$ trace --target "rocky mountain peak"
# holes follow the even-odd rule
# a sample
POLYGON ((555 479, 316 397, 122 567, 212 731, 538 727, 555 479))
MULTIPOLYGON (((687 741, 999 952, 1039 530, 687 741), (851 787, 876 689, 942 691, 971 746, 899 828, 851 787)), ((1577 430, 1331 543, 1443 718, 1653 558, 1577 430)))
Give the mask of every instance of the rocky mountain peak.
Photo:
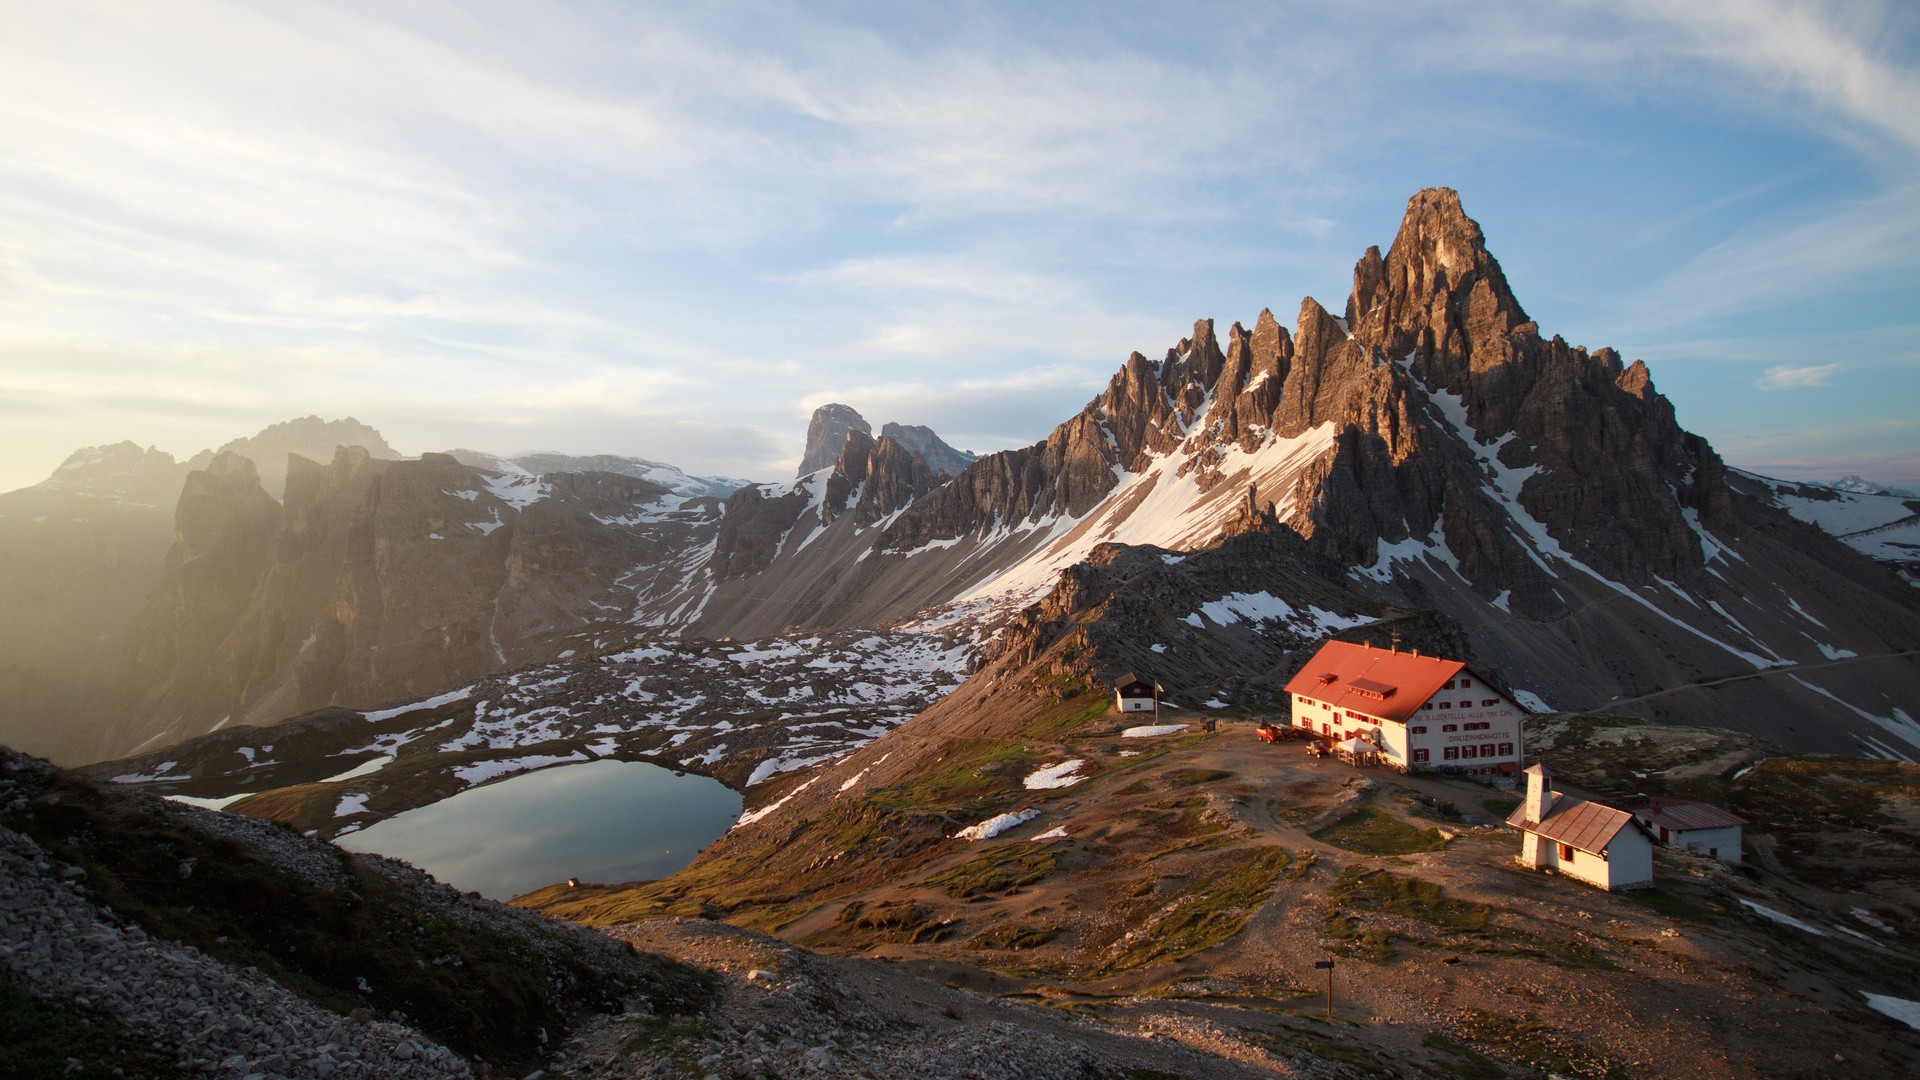
POLYGON ((270 495, 281 498, 286 484, 288 455, 293 454, 317 462, 331 462, 338 447, 360 447, 371 459, 398 460, 403 456, 390 446, 378 430, 352 417, 336 420, 325 420, 315 414, 270 425, 254 435, 233 440, 219 448, 221 452, 233 452, 250 458, 258 465, 261 485, 270 495))
POLYGON ((806 446, 797 476, 805 476, 833 464, 844 448, 849 431, 871 436, 872 426, 857 410, 844 404, 830 403, 816 408, 809 422, 806 446))
POLYGON ((1486 245, 1480 226, 1464 212, 1457 192, 1435 187, 1419 192, 1410 200, 1398 232, 1384 260, 1372 249, 1355 267, 1355 293, 1349 305, 1351 331, 1397 359, 1421 349, 1447 385, 1456 386, 1464 373, 1484 371, 1512 361, 1515 333, 1529 321, 1486 245))
POLYGON ((889 422, 881 426, 882 437, 889 438, 906 450, 921 457, 935 474, 945 476, 957 475, 975 460, 975 454, 969 451, 957 450, 945 442, 930 427, 889 422))

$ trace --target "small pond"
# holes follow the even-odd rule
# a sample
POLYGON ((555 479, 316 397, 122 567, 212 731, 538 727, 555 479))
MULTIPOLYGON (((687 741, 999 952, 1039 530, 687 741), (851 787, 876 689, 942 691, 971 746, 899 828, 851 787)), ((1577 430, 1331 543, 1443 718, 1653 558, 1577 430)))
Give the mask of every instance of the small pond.
POLYGON ((725 832, 739 816, 743 797, 708 777, 676 773, 651 763, 603 760, 537 771, 461 792, 435 804, 407 811, 335 840, 343 848, 401 858, 454 887, 503 900, 570 877, 596 883, 661 878, 687 865, 702 848, 725 832))

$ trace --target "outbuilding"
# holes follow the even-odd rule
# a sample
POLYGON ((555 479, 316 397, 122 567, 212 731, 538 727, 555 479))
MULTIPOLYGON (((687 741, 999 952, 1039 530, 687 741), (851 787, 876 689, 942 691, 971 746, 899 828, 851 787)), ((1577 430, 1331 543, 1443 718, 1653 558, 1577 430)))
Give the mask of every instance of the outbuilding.
POLYGON ((1610 890, 1651 886, 1653 841, 1628 812, 1596 802, 1570 797, 1552 790, 1550 774, 1544 765, 1536 764, 1526 769, 1527 791, 1523 802, 1506 821, 1523 832, 1522 865, 1535 870, 1550 870, 1610 890))
POLYGON ((1710 856, 1730 865, 1739 865, 1742 860, 1742 837, 1745 820, 1717 806, 1700 801, 1663 797, 1644 797, 1624 804, 1641 825, 1663 845, 1710 856))
POLYGON ((1292 724, 1339 746, 1357 736, 1376 746, 1380 762, 1403 771, 1447 771, 1479 776, 1513 775, 1519 770, 1522 722, 1529 712, 1462 661, 1339 641, 1328 641, 1288 683, 1292 724))
POLYGON ((1121 713, 1154 712, 1156 703, 1156 691, 1154 683, 1144 680, 1131 672, 1120 675, 1115 681, 1116 705, 1121 713))

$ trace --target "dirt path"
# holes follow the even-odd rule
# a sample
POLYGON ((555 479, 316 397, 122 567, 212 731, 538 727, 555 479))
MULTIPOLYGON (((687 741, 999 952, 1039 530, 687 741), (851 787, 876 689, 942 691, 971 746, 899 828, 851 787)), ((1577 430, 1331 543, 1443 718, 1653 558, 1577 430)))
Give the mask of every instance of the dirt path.
POLYGON ((1604 703, 1601 708, 1638 703, 1687 691, 1703 689, 1751 679, 1767 678, 1776 675, 1789 675, 1872 661, 1920 656, 1920 649, 1909 649, 1886 653, 1849 657, 1818 663, 1793 664, 1766 668, 1744 673, 1686 684, 1632 697, 1616 698, 1604 703))

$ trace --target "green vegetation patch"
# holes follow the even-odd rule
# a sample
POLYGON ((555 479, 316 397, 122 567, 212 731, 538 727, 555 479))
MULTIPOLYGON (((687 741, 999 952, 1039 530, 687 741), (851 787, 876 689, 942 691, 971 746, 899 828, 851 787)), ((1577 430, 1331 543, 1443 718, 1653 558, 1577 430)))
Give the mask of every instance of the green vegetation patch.
POLYGON ((1354 810, 1328 826, 1311 834, 1314 839, 1355 852, 1372 855, 1400 855, 1440 850, 1446 846, 1447 837, 1439 829, 1420 829, 1399 820, 1376 807, 1367 806, 1354 810))
POLYGON ((1171 902, 1164 904, 1121 941, 1123 949, 1112 965, 1118 971, 1192 955, 1231 939, 1240 932, 1273 891, 1281 873, 1292 861, 1292 856, 1278 847, 1262 847, 1250 850, 1216 874, 1211 874, 1182 890, 1171 902))
POLYGON ((872 790, 861 796, 862 801, 887 810, 929 810, 982 819, 1005 809, 1011 801, 1024 793, 1023 778, 1035 767, 1039 753, 1023 742, 994 740, 961 740, 948 751, 945 762, 907 783, 872 790))
MULTIPOLYGON (((156 798, 109 790, 62 771, 26 769, 9 774, 27 797, 24 807, 0 817, 6 825, 30 836, 58 860, 82 866, 88 898, 157 936, 183 942, 236 966, 252 966, 316 1005, 344 1014, 362 1007, 397 1013, 462 1054, 498 1061, 531 1061, 576 1008, 615 1010, 627 995, 644 993, 661 1013, 699 1011, 717 994, 717 982, 703 972, 664 958, 646 957, 625 975, 613 974, 560 927, 535 929, 547 940, 530 941, 421 904, 414 887, 369 868, 332 847, 314 848, 315 857, 332 860, 343 884, 326 889, 279 867, 250 846, 190 826, 190 813, 156 798)), ((290 833, 288 843, 306 843, 290 833)))
POLYGON ((1447 898, 1442 888, 1430 882, 1357 865, 1346 868, 1330 892, 1325 928, 1337 951, 1376 963, 1392 958, 1391 936, 1382 928, 1371 924, 1355 912, 1400 916, 1454 935, 1479 934, 1486 930, 1491 907, 1447 898))
POLYGON ((1518 1062, 1551 1074, 1568 1075, 1603 1080, 1624 1079, 1630 1074, 1625 1066, 1612 1060, 1589 1043, 1564 1034, 1532 1014, 1517 1019, 1487 1011, 1470 1009, 1462 1022, 1462 1034, 1466 1042, 1489 1052, 1495 1057, 1518 1062))
POLYGON ((1027 842, 994 849, 932 876, 920 884, 940 888, 952 897, 964 899, 989 893, 999 893, 1038 882, 1055 870, 1056 857, 1048 845, 1027 842))
POLYGON ((940 941, 954 934, 959 920, 940 919, 926 906, 911 901, 899 900, 868 905, 861 901, 850 902, 842 909, 834 925, 803 938, 801 944, 814 947, 864 948, 883 943, 921 944, 940 941))
POLYGON ((1034 948, 1047 944, 1062 932, 1062 928, 1055 926, 1040 926, 1018 923, 1005 923, 980 933, 967 942, 967 948, 1016 951, 1034 948))
POLYGON ((1491 924, 1494 908, 1488 905, 1449 898, 1438 884, 1357 865, 1346 868, 1330 892, 1324 928, 1338 952, 1380 964, 1396 956, 1393 944, 1398 939, 1415 945, 1457 952, 1526 957, 1572 969, 1606 968, 1612 965, 1591 943, 1577 938, 1529 934, 1491 924), (1385 926, 1372 916, 1396 916, 1409 922, 1385 926))
POLYGON ((9 980, 0 977, 0 1077, 76 1077, 89 1080, 129 1076, 161 1079, 199 1075, 179 1065, 181 1050, 146 1031, 131 1028, 102 1013, 67 1002, 37 999, 9 980))
POLYGON ((596 926, 676 916, 703 917, 771 933, 827 903, 901 880, 952 849, 947 840, 955 824, 945 813, 893 811, 862 799, 832 801, 815 817, 798 823, 780 839, 752 844, 725 836, 691 864, 667 878, 608 887, 549 887, 516 899, 514 903, 556 917, 596 926))
POLYGON ((1041 709, 1022 729, 1024 734, 1037 740, 1053 740, 1084 729, 1106 718, 1109 712, 1112 699, 1103 691, 1079 694, 1041 709))
POLYGON ((1241 1034, 1252 1042, 1289 1056, 1307 1055, 1325 1062, 1336 1062, 1355 1067, 1359 1075, 1375 1077, 1389 1077, 1401 1075, 1400 1070, 1389 1066, 1371 1047, 1351 1037, 1342 1037, 1335 1031, 1318 1031, 1295 1022, 1276 1031, 1242 1030, 1241 1034))
POLYGON ((1662 888, 1647 888, 1627 891, 1621 894, 1632 901, 1670 918, 1705 924, 1712 923, 1729 912, 1725 907, 1710 901, 1698 903, 1662 888))
POLYGON ((1435 1075, 1447 1077, 1451 1080, 1507 1080, 1510 1071, 1494 1060, 1459 1041, 1437 1032, 1429 1032, 1422 1038, 1422 1045, 1446 1056, 1444 1060, 1435 1063, 1437 1070, 1435 1075))
POLYGON ((1233 778, 1238 774, 1224 770, 1205 768, 1191 768, 1170 771, 1167 775, 1170 786, 1187 786, 1206 783, 1211 783, 1233 778))

